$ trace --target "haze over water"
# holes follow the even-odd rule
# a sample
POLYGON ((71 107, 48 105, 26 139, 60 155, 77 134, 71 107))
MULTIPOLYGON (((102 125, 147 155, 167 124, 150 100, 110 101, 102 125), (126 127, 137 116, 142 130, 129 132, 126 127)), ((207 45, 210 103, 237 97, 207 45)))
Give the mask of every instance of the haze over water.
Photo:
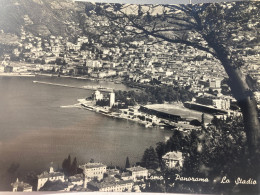
POLYGON ((111 82, 98 82, 66 78, 44 77, 29 78, 9 77, 0 77, 0 172, 0 176, 13 162, 21 164, 19 170, 21 174, 31 171, 41 172, 47 170, 52 161, 55 167, 61 166, 62 161, 70 154, 73 158, 76 156, 79 164, 87 162, 92 158, 96 161, 100 161, 108 165, 112 164, 115 165, 124 166, 126 157, 129 156, 131 165, 140 160, 145 149, 150 146, 154 146, 159 141, 163 141, 165 136, 171 136, 171 131, 152 128, 145 128, 135 123, 124 120, 111 118, 97 113, 82 109, 76 108, 62 108, 59 106, 70 105, 77 103, 77 99, 90 96, 92 92, 87 90, 77 89, 33 83, 33 80, 74 85, 74 86, 95 85, 101 85, 107 87, 115 87, 118 89, 126 90, 126 86, 111 83, 111 82))

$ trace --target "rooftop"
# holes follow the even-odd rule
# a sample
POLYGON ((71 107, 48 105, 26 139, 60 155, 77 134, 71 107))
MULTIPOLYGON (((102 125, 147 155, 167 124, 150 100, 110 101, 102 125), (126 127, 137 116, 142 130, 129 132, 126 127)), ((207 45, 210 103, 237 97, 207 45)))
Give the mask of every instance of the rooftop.
POLYGON ((39 180, 41 178, 46 178, 55 177, 64 176, 64 173, 58 172, 54 172, 50 173, 46 171, 37 176, 39 180))
POLYGON ((119 170, 117 169, 109 169, 105 170, 108 171, 106 173, 110 175, 114 175, 119 173, 119 170))
POLYGON ((69 188, 67 187, 74 185, 69 182, 63 182, 60 180, 57 181, 47 181, 44 186, 39 190, 42 191, 64 191, 62 190, 69 188))
POLYGON ((16 181, 16 182, 11 184, 13 188, 18 188, 25 189, 32 188, 32 186, 30 184, 26 183, 25 184, 22 180, 21 183, 18 179, 18 177, 16 181))
POLYGON ((121 185, 132 183, 135 183, 131 180, 129 180, 123 181, 125 180, 122 180, 118 181, 109 181, 98 183, 99 182, 94 182, 92 181, 88 183, 88 185, 92 185, 92 186, 97 188, 100 189, 110 187, 121 185))
POLYGON ((147 170, 147 169, 140 166, 135 167, 127 168, 128 171, 135 172, 143 171, 147 170))
POLYGON ((78 175, 71 176, 69 177, 69 181, 72 182, 80 181, 83 180, 84 177, 83 174, 76 174, 78 175))
POLYGON ((128 172, 123 172, 122 174, 121 172, 121 177, 128 177, 132 175, 128 172))
POLYGON ((182 152, 176 151, 178 152, 172 151, 174 152, 169 152, 165 154, 162 158, 165 159, 178 160, 182 159, 182 152))
POLYGON ((86 164, 79 166, 82 168, 86 168, 84 169, 91 168, 96 168, 105 167, 107 166, 101 163, 86 163, 86 164))

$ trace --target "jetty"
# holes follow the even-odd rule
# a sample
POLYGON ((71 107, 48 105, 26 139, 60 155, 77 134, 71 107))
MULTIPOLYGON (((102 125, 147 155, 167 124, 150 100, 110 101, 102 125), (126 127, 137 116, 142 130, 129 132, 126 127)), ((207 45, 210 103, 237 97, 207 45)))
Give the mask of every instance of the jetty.
POLYGON ((33 83, 35 83, 49 85, 57 86, 62 87, 74 88, 78 89, 91 90, 95 91, 98 90, 102 92, 106 92, 108 93, 113 92, 114 89, 110 88, 103 87, 89 86, 76 86, 64 84, 54 83, 49 82, 39 81, 34 80, 33 83))

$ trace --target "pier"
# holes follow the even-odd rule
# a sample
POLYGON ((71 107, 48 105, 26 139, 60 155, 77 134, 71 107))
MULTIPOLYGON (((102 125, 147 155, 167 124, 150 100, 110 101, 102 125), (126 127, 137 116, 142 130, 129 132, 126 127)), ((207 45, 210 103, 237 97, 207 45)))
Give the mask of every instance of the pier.
POLYGON ((79 87, 81 86, 76 86, 64 84, 55 83, 40 81, 33 81, 33 83, 37 83, 41 84, 50 85, 63 87, 74 88, 78 89, 91 90, 95 91, 98 90, 102 92, 104 92, 109 93, 114 91, 114 89, 110 88, 112 89, 103 87, 89 86, 85 86, 79 87))

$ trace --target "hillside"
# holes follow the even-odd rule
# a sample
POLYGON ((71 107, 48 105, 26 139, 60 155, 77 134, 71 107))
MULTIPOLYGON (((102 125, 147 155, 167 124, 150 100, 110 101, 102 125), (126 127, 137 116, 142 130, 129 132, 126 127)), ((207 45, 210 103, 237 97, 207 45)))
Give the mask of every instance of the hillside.
POLYGON ((80 7, 80 3, 75 3, 70 0, 61 0, 57 1, 47 0, 22 0, 24 1, 16 0, 1 0, 0 5, 0 30, 3 30, 4 32, 11 33, 19 35, 20 31, 20 27, 23 26, 27 30, 31 32, 36 35, 48 36, 49 34, 65 36, 68 35, 75 35, 79 33, 78 24, 79 23, 78 18, 80 12, 84 12, 84 5, 80 7))

